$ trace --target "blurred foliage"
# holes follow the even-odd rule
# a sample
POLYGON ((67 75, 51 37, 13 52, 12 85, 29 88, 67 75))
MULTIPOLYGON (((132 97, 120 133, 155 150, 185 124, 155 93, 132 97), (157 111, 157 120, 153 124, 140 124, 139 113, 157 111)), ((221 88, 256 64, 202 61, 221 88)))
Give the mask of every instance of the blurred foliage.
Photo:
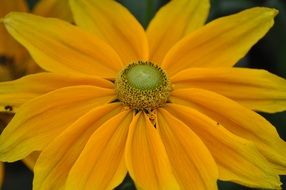
POLYGON ((35 4, 36 4, 38 0, 25 0, 27 1, 30 8, 31 10, 32 8, 35 4))
MULTIPOLYGON (((274 26, 266 36, 254 46, 247 56, 239 62, 237 66, 256 68, 260 68, 268 70, 271 72, 286 78, 286 0, 211 0, 211 10, 208 22, 216 18, 238 12, 251 7, 260 6, 272 7, 279 10, 279 15, 276 17, 274 26)), ((122 4, 128 8, 136 17, 142 25, 146 28, 158 9, 163 5, 169 1, 167 0, 117 0, 122 4)), ((286 140, 286 112, 274 114, 261 114, 276 126, 279 133, 284 140, 286 140)), ((244 190, 251 189, 232 183, 219 181, 218 184, 220 190, 244 190)), ((116 190, 135 190, 134 184, 129 176, 127 176, 124 181, 116 190)), ((38 0, 28 0, 31 9, 36 2, 38 0)), ((29 176, 27 182, 31 183, 31 174, 26 171, 29 176)), ((285 176, 282 180, 286 184, 285 176)), ((13 184, 15 184, 15 179, 13 179, 13 184)), ((7 190, 12 189, 7 186, 7 190)), ((22 185, 20 189, 24 189, 22 185)), ((283 189, 286 189, 285 184, 283 189)), ((5 178, 8 178, 10 174, 5 178)), ((29 185, 24 186, 29 187, 29 185)))
POLYGON ((157 11, 161 6, 167 2, 167 0, 131 0, 118 0, 118 1, 129 9, 136 18, 140 21, 142 25, 146 28, 149 22, 154 16, 157 11))

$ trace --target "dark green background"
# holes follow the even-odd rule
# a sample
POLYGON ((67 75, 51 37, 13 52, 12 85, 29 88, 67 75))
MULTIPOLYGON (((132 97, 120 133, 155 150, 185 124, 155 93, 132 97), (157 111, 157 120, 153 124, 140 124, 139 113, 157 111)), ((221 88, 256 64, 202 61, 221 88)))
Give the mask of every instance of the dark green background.
MULTIPOLYGON (((218 17, 235 13, 248 8, 258 6, 274 7, 279 10, 279 15, 276 17, 274 26, 266 36, 254 46, 246 57, 239 62, 237 66, 256 68, 262 68, 270 71, 271 72, 286 78, 286 0, 211 0, 211 12, 208 21, 210 21, 218 17)), ((32 173, 19 162, 11 164, 6 164, 7 173, 6 174, 3 190, 30 190, 32 181, 32 173)), ((156 12, 161 6, 168 2, 168 0, 118 0, 123 4, 132 12, 145 28, 156 12)), ((275 114, 261 114, 269 120, 277 129, 281 137, 286 141, 286 112, 282 112, 275 114)), ((250 189, 232 183, 224 182, 218 182, 220 190, 245 190, 250 189)), ((127 177, 124 182, 116 189, 121 190, 126 190, 135 189, 134 185, 129 177, 127 177)), ((35 4, 37 0, 28 0, 30 7, 31 7, 35 4)), ((282 181, 286 184, 286 176, 282 177, 282 181)), ((283 189, 286 189, 285 184, 283 189)))

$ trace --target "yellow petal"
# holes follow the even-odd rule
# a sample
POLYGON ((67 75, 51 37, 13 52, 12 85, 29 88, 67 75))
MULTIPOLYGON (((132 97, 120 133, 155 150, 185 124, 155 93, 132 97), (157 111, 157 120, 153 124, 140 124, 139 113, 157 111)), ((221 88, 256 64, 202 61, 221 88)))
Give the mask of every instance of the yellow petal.
POLYGON ((258 114, 225 97, 210 91, 200 89, 190 88, 189 89, 175 90, 172 93, 171 102, 180 104, 192 107, 198 110, 211 118, 216 121, 228 130, 234 134, 241 137, 253 142, 259 150, 266 158, 271 163, 273 168, 280 174, 286 174, 286 159, 285 155, 286 149, 286 144, 279 136, 275 129, 268 121, 258 114))
POLYGON ((217 19, 203 27, 197 30, 180 42, 169 51, 163 62, 163 66, 171 76, 182 70, 192 67, 232 67, 238 60, 242 58, 257 41, 264 36, 267 31, 271 28, 274 22, 274 18, 278 10, 267 8, 258 7, 260 8, 252 8, 233 15, 217 19))
POLYGON ((172 0, 166 5, 160 9, 150 23, 147 29, 147 35, 149 43, 150 49, 150 59, 156 63, 161 64, 164 57, 170 48, 189 33, 202 26, 207 18, 209 10, 209 0, 172 0))
POLYGON ((0 160, 10 162, 22 159, 32 152, 41 150, 62 131, 80 117, 91 109, 95 107, 109 102, 114 98, 114 94, 113 90, 90 86, 76 86, 72 87, 68 87, 59 89, 30 100, 21 106, 17 113, 2 133, 0 137, 0 160))
POLYGON ((1 161, 0 163, 0 190, 2 188, 4 177, 4 165, 1 161))
MULTIPOLYGON (((68 174, 83 150, 86 144, 91 136, 100 126, 111 118, 120 113, 121 109, 121 105, 117 103, 115 104, 113 103, 104 105, 91 110, 80 118, 73 124, 67 128, 64 132, 59 135, 42 151, 34 170, 35 175, 34 180, 33 187, 38 190, 43 189, 63 189, 65 183, 67 178, 68 174)), ((87 167, 91 166, 92 163, 88 162, 87 167)))
POLYGON ((182 189, 206 190, 210 190, 217 189, 216 181, 218 177, 218 173, 216 164, 213 158, 208 150, 204 144, 196 134, 189 128, 183 123, 177 119, 168 112, 161 108, 158 112, 158 130, 160 134, 162 141, 164 145, 175 175, 179 184, 180 184, 182 189))
POLYGON ((145 113, 138 113, 134 118, 131 124, 126 147, 126 165, 129 173, 131 177, 135 181, 136 185, 139 189, 161 190, 168 189, 173 189, 171 190, 179 189, 179 187, 174 176, 173 176, 171 167, 163 144, 161 141, 158 131, 151 123, 145 113))
POLYGON ((194 109, 179 105, 173 104, 169 104, 165 109, 189 126, 200 138, 208 148, 217 163, 219 170, 219 178, 222 180, 232 181, 250 187, 256 187, 274 189, 280 188, 279 176, 275 171, 267 160, 263 157, 254 144, 231 133, 215 121, 206 116, 194 109))
MULTIPOLYGON (((15 77, 16 73, 20 72, 24 72, 23 71, 25 64, 23 64, 28 55, 24 48, 15 40, 11 37, 11 36, 7 31, 2 23, 0 22, 0 59, 1 64, 0 73, 0 81, 2 81, 15 77), (9 76, 5 78, 2 74, 3 70, 7 69, 10 76, 9 76), (9 73, 9 69, 10 71, 12 73, 9 73)), ((4 17, 7 14, 12 11, 19 11, 24 12, 28 11, 28 8, 25 0, 1 0, 0 7, 0 18, 4 17)))
POLYGON ((201 88, 216 92, 234 100, 247 107, 254 110, 267 112, 271 113, 286 110, 286 80, 270 73, 264 70, 237 68, 211 68, 213 69, 206 68, 193 68, 191 69, 184 70, 171 78, 172 83, 176 89, 187 88, 201 88))
POLYGON ((108 121, 98 128, 90 138, 80 156, 71 170, 69 174, 65 188, 68 190, 72 190, 107 189, 113 189, 121 183, 127 173, 127 170, 124 161, 124 154, 126 141, 129 128, 132 118, 132 111, 124 111, 114 117, 108 121))
POLYGON ((71 10, 69 4, 69 0, 40 0, 36 5, 32 12, 35 14, 46 17, 53 17, 58 18, 71 22, 73 21, 73 18, 71 10))
POLYGON ((115 1, 111 0, 104 1, 96 0, 71 0, 71 6, 76 24, 99 37, 111 46, 119 55, 124 63, 124 64, 128 64, 135 61, 148 59, 148 45, 147 38, 145 34, 144 30, 137 20, 131 14, 127 9, 115 1))
POLYGON ((44 70, 31 58, 33 57, 29 57, 28 61, 27 59, 26 61, 25 74, 23 75, 27 75, 37 73, 44 72, 44 70))
MULTIPOLYGON (((13 57, 18 53, 22 47, 12 38, 1 23, 0 26, 0 54, 1 56, 5 55, 13 57)), ((7 14, 12 11, 19 11, 26 12, 28 8, 27 9, 26 1, 24 0, 12 0, 14 1, 8 0, 1 0, 0 13, 0 18, 4 17, 7 14)))
POLYGON ((117 73, 121 68, 122 64, 119 57, 113 49, 102 41, 94 36, 79 29, 79 28, 61 20, 41 17, 24 13, 18 13, 14 12, 7 15, 4 19, 4 23, 6 28, 12 36, 28 49, 31 55, 40 66, 45 69, 57 73, 66 73, 91 75, 109 78, 114 78, 117 73))
POLYGON ((29 75, 14 81, 4 82, 0 83, 0 111, 9 112, 16 112, 21 105, 27 101, 38 96, 57 89, 70 86, 83 85, 89 85, 112 89, 114 84, 106 80, 95 77, 85 77, 73 75, 66 75, 51 73, 39 73, 37 74, 29 75))
POLYGON ((16 11, 27 12, 28 10, 28 8, 25 0, 12 0, 14 1, 8 0, 1 0, 0 15, 1 17, 6 15, 7 14, 11 11, 16 11))
POLYGON ((33 152, 28 156, 22 160, 27 167, 32 171, 33 171, 33 169, 38 158, 40 154, 40 152, 36 151, 34 152, 33 152))

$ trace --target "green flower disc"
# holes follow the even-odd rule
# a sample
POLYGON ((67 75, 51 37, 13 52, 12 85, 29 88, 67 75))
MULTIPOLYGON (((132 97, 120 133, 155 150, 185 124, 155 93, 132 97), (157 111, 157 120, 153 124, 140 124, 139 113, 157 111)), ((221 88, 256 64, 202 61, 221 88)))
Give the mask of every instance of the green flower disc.
POLYGON ((142 90, 149 89, 153 89, 160 85, 161 85, 163 78, 162 73, 156 68, 148 64, 146 64, 142 65, 138 64, 129 69, 126 74, 126 77, 129 83, 135 88, 141 89, 142 90))
POLYGON ((129 107, 133 109, 140 110, 152 110, 156 108, 161 107, 167 102, 171 91, 171 86, 168 78, 166 72, 157 65, 150 62, 139 62, 130 64, 120 72, 118 76, 115 81, 115 88, 117 96, 120 102, 129 107))

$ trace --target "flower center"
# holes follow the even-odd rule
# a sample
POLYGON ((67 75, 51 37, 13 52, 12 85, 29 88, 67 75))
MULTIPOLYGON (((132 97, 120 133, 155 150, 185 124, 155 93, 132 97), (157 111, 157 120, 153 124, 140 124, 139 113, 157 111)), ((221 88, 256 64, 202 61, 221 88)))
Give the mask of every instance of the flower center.
POLYGON ((171 87, 169 80, 165 71, 158 66, 150 62, 140 62, 132 63, 130 64, 121 71, 115 81, 115 88, 118 99, 124 104, 129 107, 133 109, 140 110, 151 110, 156 108, 161 107, 166 103, 170 95, 171 87))

